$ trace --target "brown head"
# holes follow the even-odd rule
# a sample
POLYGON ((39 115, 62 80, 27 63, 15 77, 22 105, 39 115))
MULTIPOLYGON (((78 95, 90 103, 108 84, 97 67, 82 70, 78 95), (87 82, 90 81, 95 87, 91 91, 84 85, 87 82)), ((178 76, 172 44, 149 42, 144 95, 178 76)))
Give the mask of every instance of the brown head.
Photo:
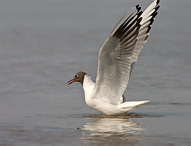
POLYGON ((69 85, 73 83, 74 82, 80 82, 83 86, 84 77, 86 73, 81 71, 77 73, 76 73, 73 79, 72 79, 67 82, 68 84, 69 85))

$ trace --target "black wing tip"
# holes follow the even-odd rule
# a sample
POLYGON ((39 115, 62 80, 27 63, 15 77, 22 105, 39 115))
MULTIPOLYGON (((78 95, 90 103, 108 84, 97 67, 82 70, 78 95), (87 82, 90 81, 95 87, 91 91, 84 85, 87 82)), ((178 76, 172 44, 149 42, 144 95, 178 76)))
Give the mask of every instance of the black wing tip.
MULTIPOLYGON (((135 24, 135 23, 140 25, 140 23, 142 19, 142 17, 140 17, 143 12, 141 11, 140 11, 135 14, 135 15, 128 19, 122 24, 121 25, 116 31, 113 35, 114 36, 118 38, 121 38, 130 27, 134 24, 135 24)), ((138 28, 138 25, 137 26, 138 28)))
POLYGON ((150 21, 149 26, 147 32, 148 34, 149 30, 150 32, 151 26, 153 23, 157 14, 159 13, 155 11, 155 14, 154 12, 150 21))
POLYGON ((140 11, 141 7, 138 5, 135 6, 138 11, 140 11))
POLYGON ((157 10, 153 15, 152 17, 155 18, 158 13, 157 10))
MULTIPOLYGON (((122 36, 127 29, 126 26, 129 22, 131 22, 132 19, 136 16, 137 16, 137 21, 136 19, 137 23, 137 28, 139 29, 141 26, 140 22, 141 22, 143 18, 141 16, 143 12, 139 10, 141 10, 141 7, 138 5, 135 6, 135 7, 137 11, 135 15, 129 19, 129 21, 126 20, 122 25, 121 23, 121 25, 116 31, 113 35, 114 36, 118 38, 122 37, 122 36)), ((154 21, 155 16, 158 14, 157 11, 158 10, 160 6, 157 4, 161 1, 160 0, 156 0, 156 4, 154 8, 152 8, 156 10, 151 14, 152 18, 151 17, 149 25, 148 27, 148 31, 146 32, 149 32, 151 28, 151 26, 154 21)))
POLYGON ((160 7, 160 5, 159 5, 154 8, 156 12, 160 7))

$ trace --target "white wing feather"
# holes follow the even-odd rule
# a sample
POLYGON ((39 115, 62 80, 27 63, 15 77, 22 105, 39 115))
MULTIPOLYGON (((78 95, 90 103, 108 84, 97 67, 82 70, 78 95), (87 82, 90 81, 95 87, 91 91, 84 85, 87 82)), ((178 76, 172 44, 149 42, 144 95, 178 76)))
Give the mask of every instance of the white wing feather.
POLYGON ((137 61, 138 56, 146 41, 150 27, 156 15, 158 0, 155 0, 145 11, 143 14, 140 10, 140 8, 138 5, 125 14, 125 15, 119 22, 113 30, 101 48, 99 52, 98 59, 98 66, 96 82, 93 91, 94 98, 98 98, 113 104, 118 104, 123 102, 123 98, 122 96, 127 86, 131 70, 131 64, 137 61))

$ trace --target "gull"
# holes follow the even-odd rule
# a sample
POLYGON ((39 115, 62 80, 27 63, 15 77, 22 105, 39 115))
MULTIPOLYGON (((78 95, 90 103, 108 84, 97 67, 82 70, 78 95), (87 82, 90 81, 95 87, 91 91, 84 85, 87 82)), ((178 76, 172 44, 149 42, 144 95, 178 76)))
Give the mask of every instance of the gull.
POLYGON ((74 78, 68 81, 68 84, 72 84, 74 82, 79 82, 82 84, 84 92, 86 104, 92 108, 104 114, 109 115, 117 115, 124 114, 133 109, 141 105, 145 104, 149 102, 149 100, 141 101, 132 101, 124 102, 124 93, 128 84, 129 79, 134 65, 137 60, 140 53, 147 40, 151 26, 154 21, 156 15, 159 8, 159 0, 154 0, 146 9, 143 13, 141 10, 141 8, 138 4, 125 14, 115 27, 99 51, 98 57, 98 61, 97 76, 95 84, 91 78, 88 74, 82 71, 76 73, 74 78))

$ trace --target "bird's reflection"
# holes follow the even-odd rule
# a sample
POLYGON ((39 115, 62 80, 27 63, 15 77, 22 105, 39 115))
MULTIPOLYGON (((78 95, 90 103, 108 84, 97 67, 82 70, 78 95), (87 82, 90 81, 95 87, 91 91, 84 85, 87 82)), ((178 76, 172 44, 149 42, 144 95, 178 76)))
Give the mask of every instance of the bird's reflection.
POLYGON ((144 130, 140 124, 136 123, 132 120, 127 118, 105 117, 99 118, 101 117, 94 119, 92 122, 88 123, 86 123, 82 129, 82 135, 81 139, 85 142, 88 143, 104 141, 108 139, 111 141, 111 139, 120 140, 126 140, 134 135, 140 134, 140 132, 144 130))

